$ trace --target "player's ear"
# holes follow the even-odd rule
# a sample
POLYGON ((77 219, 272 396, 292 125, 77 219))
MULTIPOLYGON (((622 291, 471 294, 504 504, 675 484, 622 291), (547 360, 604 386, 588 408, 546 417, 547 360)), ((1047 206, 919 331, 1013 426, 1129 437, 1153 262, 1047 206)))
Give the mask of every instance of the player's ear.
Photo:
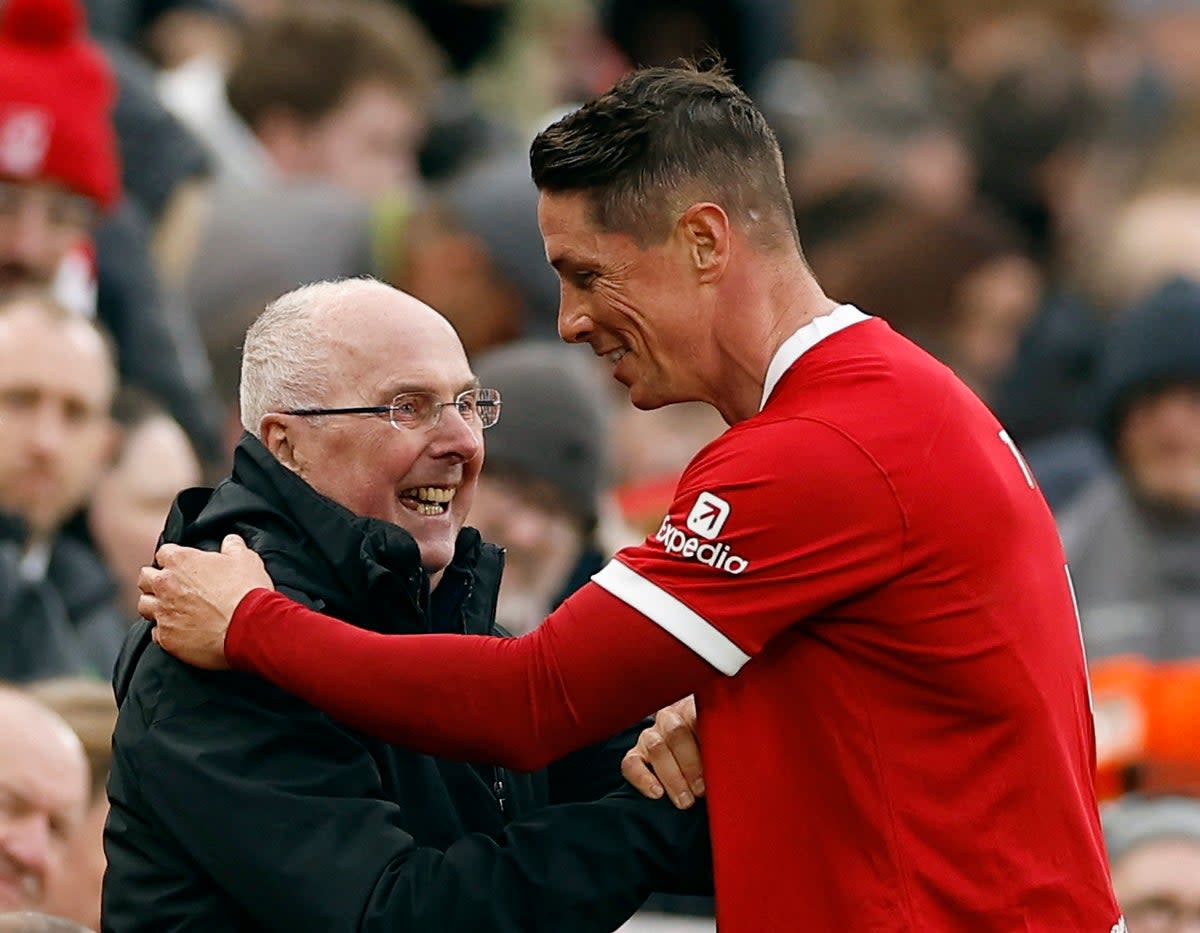
POLYGON ((700 202, 692 205, 680 216, 677 227, 687 246, 694 267, 702 283, 716 282, 723 275, 728 261, 730 248, 730 222, 727 214, 719 205, 709 202, 700 202))

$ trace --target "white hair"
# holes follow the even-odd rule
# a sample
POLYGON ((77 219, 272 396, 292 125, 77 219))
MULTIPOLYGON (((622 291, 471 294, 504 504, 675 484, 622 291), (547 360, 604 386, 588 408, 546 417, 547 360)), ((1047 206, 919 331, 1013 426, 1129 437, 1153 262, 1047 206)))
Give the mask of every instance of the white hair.
POLYGON ((247 331, 243 346, 239 395, 242 426, 250 433, 261 438, 261 423, 265 414, 292 409, 319 407, 330 392, 328 365, 334 331, 328 325, 328 315, 346 308, 361 297, 364 290, 388 289, 392 287, 369 277, 316 282, 296 288, 270 303, 247 331))

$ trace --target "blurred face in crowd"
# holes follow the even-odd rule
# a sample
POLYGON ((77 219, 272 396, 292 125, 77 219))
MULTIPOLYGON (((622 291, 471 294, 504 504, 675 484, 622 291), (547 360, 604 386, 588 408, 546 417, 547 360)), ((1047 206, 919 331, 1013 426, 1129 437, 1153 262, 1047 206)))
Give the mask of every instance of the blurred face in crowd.
POLYGON ((85 320, 73 318, 55 319, 49 311, 23 300, 0 310, 0 453, 0 507, 24 518, 35 538, 52 535, 64 519, 84 501, 110 453, 113 435, 109 414, 116 378, 110 354, 101 337, 85 320))
MULTIPOLYGON (((418 545, 424 567, 437 579, 453 557, 456 539, 470 511, 483 458, 482 426, 477 418, 465 418, 453 404, 442 406, 434 424, 393 427, 386 415, 349 414, 312 417, 272 414, 263 418, 262 435, 267 448, 317 490, 357 514, 392 522, 410 533, 418 545)), ((386 406, 400 393, 425 392, 446 403, 477 384, 459 339, 447 321, 427 306, 400 292, 366 287, 355 305, 353 328, 338 327, 331 314, 328 329, 331 386, 320 407, 386 406)))
POLYGON ((91 802, 81 821, 76 825, 68 837, 60 871, 51 875, 46 891, 45 907, 53 916, 67 918, 82 924, 93 930, 99 930, 103 878, 106 867, 106 859, 103 847, 103 832, 109 809, 107 797, 101 792, 91 802))
POLYGON ((552 603, 565 586, 568 577, 582 553, 585 538, 582 520, 566 506, 559 491, 549 482, 503 474, 493 475, 486 473, 481 477, 471 520, 484 539, 504 547, 506 553, 496 621, 512 634, 522 634, 537 626, 553 607, 552 603))
POLYGON ((1181 383, 1141 397, 1131 404, 1120 427, 1118 438, 1119 457, 1135 489, 1151 500, 1173 507, 1200 512, 1200 385, 1181 383))
POLYGON ((264 141, 284 172, 294 176, 322 179, 366 198, 413 189, 419 176, 416 158, 424 127, 419 112, 410 99, 395 88, 381 82, 368 81, 352 89, 341 106, 312 123, 289 121, 276 132, 268 131, 264 141))
POLYGON ((986 263, 966 276, 958 290, 953 326, 949 334, 948 360, 959 376, 984 398, 1008 371, 1016 356, 1020 338, 1036 311, 1041 289, 1041 279, 1034 263, 1024 256, 1012 255, 986 263))
POLYGON ((130 610, 136 609, 137 577, 141 567, 153 553, 174 497, 181 490, 201 482, 201 468, 186 435, 176 422, 165 415, 155 415, 129 429, 123 438, 117 459, 97 483, 88 515, 89 529, 106 565, 117 580, 122 598, 130 610))
POLYGON ((481 237, 455 225, 434 221, 422 229, 414 228, 409 237, 409 247, 403 263, 403 288, 441 312, 453 324, 470 357, 519 336, 523 317, 523 300, 518 289, 501 274, 481 237))
POLYGON ((587 196, 576 192, 542 193, 539 198, 538 217, 548 259, 560 277, 559 335, 567 342, 589 344, 595 353, 609 361, 613 377, 628 388, 630 400, 638 408, 649 409, 684 400, 709 400, 694 376, 705 333, 697 308, 698 290, 687 285, 697 277, 688 261, 691 253, 678 225, 665 242, 642 249, 630 234, 605 232, 592 221, 587 196))
POLYGON ((33 701, 10 690, 0 689, 0 911, 39 908, 48 884, 62 868, 69 837, 83 817, 87 792, 87 764, 78 740, 67 726, 33 701))
POLYGON ((1129 933, 1200 933, 1200 844, 1194 840, 1166 838, 1147 842, 1127 853, 1112 865, 1112 875, 1114 892, 1127 920, 1129 933))
POLYGON ((96 205, 90 199, 74 193, 55 183, 0 180, 0 290, 22 285, 45 285, 51 282, 65 255, 87 235, 95 219, 96 205))

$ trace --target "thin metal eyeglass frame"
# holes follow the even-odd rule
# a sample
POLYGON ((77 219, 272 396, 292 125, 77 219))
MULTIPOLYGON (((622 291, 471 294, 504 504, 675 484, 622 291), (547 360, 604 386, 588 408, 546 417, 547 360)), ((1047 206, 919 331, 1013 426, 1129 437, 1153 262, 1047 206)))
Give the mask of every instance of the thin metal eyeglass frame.
POLYGON ((437 426, 443 409, 448 406, 458 407, 465 396, 482 392, 494 393, 495 401, 487 403, 494 406, 496 413, 495 419, 489 423, 485 422, 477 403, 476 409, 482 429, 486 430, 499 422, 502 401, 499 390, 493 389, 466 389, 450 401, 435 401, 433 405, 436 413, 428 423, 409 425, 397 422, 395 415, 396 400, 408 396, 418 395, 433 396, 430 392, 409 392, 397 394, 390 405, 328 408, 289 409, 280 413, 308 417, 345 414, 387 414, 390 425, 397 430, 422 428, 431 429, 437 426))

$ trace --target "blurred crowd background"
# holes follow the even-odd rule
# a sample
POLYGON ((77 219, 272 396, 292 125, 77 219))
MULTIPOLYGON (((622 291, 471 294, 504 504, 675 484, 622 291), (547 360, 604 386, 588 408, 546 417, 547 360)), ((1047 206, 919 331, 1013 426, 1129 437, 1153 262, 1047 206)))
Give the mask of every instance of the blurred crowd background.
MULTIPOLYGON (((783 148, 805 254, 829 295, 880 316, 951 366, 995 411, 1024 455, 1061 524, 1092 672, 1102 798, 1116 881, 1132 933, 1200 924, 1200 489, 1200 1, 1164 0, 85 0, 0 0, 0 676, 61 713, 84 741, 93 780, 73 819, 40 831, 0 793, 0 910, 35 909, 98 926, 99 831, 113 699, 104 682, 135 604, 135 581, 178 489, 221 477, 240 431, 236 406, 240 335, 269 299, 308 280, 371 274, 423 298, 454 322, 484 383, 502 389, 505 415, 488 437, 488 460, 472 517, 485 536, 509 548, 499 622, 525 632, 619 547, 657 528, 682 465, 724 425, 704 406, 635 412, 588 352, 556 344, 557 279, 544 261, 525 153, 535 132, 636 65, 719 55, 772 121, 783 148)), ((0 773, 36 762, 28 710, 10 697, 0 703, 0 773)), ((659 910, 705 912, 706 905, 662 902, 659 910)), ((646 916, 642 930, 689 922, 646 916)))

